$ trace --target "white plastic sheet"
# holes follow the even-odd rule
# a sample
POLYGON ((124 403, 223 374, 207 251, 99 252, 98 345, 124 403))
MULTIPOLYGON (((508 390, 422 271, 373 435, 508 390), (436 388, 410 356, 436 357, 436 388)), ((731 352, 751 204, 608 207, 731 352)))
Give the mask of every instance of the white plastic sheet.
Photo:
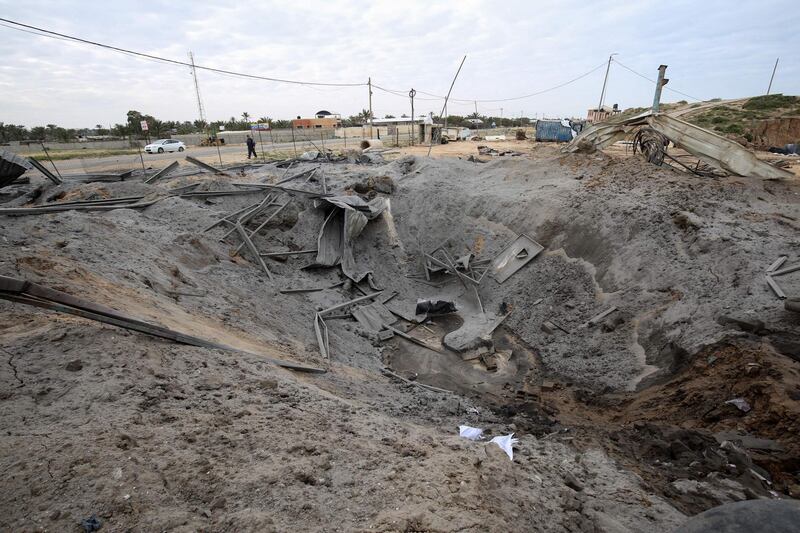
POLYGON ((498 445, 508 456, 510 460, 513 460, 513 445, 518 443, 519 439, 513 438, 513 433, 508 435, 495 437, 488 442, 493 443, 498 445))
POLYGON ((459 425, 459 431, 460 437, 466 438, 473 441, 476 441, 482 438, 483 429, 476 428, 464 425, 459 425))

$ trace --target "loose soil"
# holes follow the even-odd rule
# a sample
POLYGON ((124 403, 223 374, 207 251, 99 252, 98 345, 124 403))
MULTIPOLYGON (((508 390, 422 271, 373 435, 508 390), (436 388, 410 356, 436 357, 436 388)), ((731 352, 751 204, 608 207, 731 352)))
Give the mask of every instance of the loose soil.
MULTIPOLYGON (((245 349, 248 354, 186 346, 70 316, 0 301, 0 403, 1 523, 5 530, 80 531, 79 521, 96 514, 105 530, 236 531, 671 531, 690 515, 731 500, 797 497, 800 325, 764 283, 764 271, 780 254, 800 263, 800 184, 739 178, 701 179, 617 155, 561 155, 553 145, 508 141, 522 156, 488 158, 486 163, 467 162, 477 143, 453 143, 435 149, 443 158, 405 155, 381 165, 321 164, 329 190, 348 195, 378 183, 394 183, 388 198, 391 210, 368 224, 353 246, 356 264, 370 269, 385 294, 398 293, 385 305, 402 316, 412 315, 418 298, 455 301, 459 313, 413 326, 401 320, 396 324, 437 351, 395 337, 383 343, 350 319, 328 319, 331 360, 321 359, 312 326, 315 311, 361 295, 353 284, 317 292, 283 295, 278 289, 331 286, 342 279, 339 269, 305 269, 313 255, 268 261, 276 281, 270 282, 235 238, 221 241, 226 229, 202 230, 225 214, 262 199, 262 195, 163 200, 142 211, 74 212, 0 218, 0 275, 28 279, 176 329, 245 349), (545 246, 545 251, 501 284, 486 275, 475 293, 443 273, 424 279, 421 254, 443 244, 451 257, 473 252, 477 259, 491 259, 521 232, 545 246), (481 306, 489 313, 508 316, 485 343, 511 356, 497 359, 497 371, 443 348, 444 335, 481 316, 481 306), (483 428, 489 437, 514 433, 519 440, 512 461, 497 446, 458 437, 460 424, 483 428), (327 368, 325 375, 299 374, 263 362, 264 355, 327 368), (596 327, 585 322, 612 305, 619 309, 596 327), (745 413, 725 401, 743 397, 752 408, 745 413), (385 365, 411 383, 382 374, 385 365), (437 393, 415 382, 453 391, 437 393)), ((85 198, 156 194, 195 182, 205 190, 229 189, 231 179, 200 173, 149 185, 133 182, 52 186, 34 179, 38 193, 19 196, 4 205, 28 205, 85 198)), ((254 240, 261 251, 313 249, 326 213, 305 197, 280 195, 291 202, 254 240)), ((269 164, 248 169, 234 181, 276 182, 286 171, 269 164)), ((787 294, 800 296, 800 275, 779 278, 787 294)), ((319 191, 318 181, 293 185, 319 191)))

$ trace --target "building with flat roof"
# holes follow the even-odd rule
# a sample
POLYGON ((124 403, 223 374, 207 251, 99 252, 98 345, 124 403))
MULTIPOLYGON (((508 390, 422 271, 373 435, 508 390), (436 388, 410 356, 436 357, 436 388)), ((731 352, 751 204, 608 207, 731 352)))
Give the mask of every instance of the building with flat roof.
POLYGON ((335 128, 339 128, 342 126, 341 115, 337 113, 333 113, 326 110, 320 110, 315 114, 314 118, 301 118, 299 115, 296 119, 292 120, 292 128, 297 129, 312 129, 335 128))
POLYGON ((618 104, 614 104, 613 107, 603 105, 601 109, 594 108, 588 110, 587 119, 588 123, 598 123, 608 119, 620 113, 621 111, 618 106, 618 104))

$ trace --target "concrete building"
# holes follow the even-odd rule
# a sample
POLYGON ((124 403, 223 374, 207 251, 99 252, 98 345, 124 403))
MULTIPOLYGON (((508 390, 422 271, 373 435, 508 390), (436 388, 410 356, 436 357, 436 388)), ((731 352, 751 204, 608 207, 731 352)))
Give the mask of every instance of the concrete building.
POLYGON ((299 115, 296 119, 292 120, 292 128, 297 129, 312 129, 335 128, 339 128, 342 126, 341 115, 337 113, 332 113, 325 110, 321 110, 316 113, 314 118, 301 118, 299 115))
POLYGON ((590 123, 596 123, 604 121, 620 113, 621 111, 618 106, 618 104, 614 104, 613 107, 603 105, 601 109, 592 108, 594 109, 588 109, 587 120, 590 123))

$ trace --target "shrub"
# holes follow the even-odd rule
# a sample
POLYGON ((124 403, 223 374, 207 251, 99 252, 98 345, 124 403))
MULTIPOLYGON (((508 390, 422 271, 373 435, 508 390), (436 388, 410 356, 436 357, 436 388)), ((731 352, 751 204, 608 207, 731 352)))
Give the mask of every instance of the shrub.
POLYGON ((744 109, 766 110, 771 109, 777 109, 794 105, 799 99, 795 96, 786 96, 782 94, 775 94, 759 96, 749 99, 743 106, 744 109))

